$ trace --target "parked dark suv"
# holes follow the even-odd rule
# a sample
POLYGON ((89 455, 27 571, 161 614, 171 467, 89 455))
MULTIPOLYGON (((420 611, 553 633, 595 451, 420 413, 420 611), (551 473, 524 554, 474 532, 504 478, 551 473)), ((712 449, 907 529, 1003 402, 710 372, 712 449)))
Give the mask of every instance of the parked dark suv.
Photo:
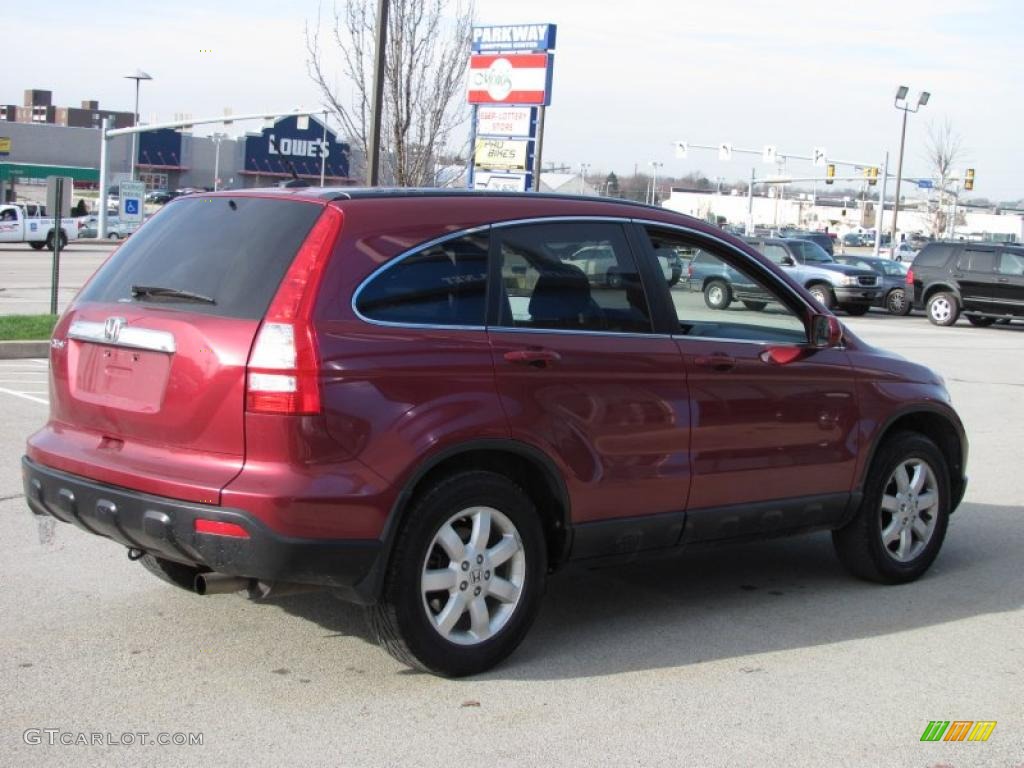
POLYGON ((117 542, 147 570, 173 584, 203 594, 246 590, 252 597, 317 586, 367 606, 379 640, 398 660, 453 677, 479 672, 507 657, 529 631, 550 574, 568 563, 605 564, 735 540, 830 529, 841 560, 857 576, 885 583, 914 581, 933 563, 965 488, 966 438, 941 379, 929 370, 863 343, 780 269, 741 241, 703 222, 660 209, 614 201, 524 194, 295 188, 225 192, 175 199, 110 257, 63 314, 51 339, 50 421, 29 439, 22 469, 29 508, 117 542), (698 293, 668 284, 657 254, 667 248, 678 254, 709 253, 773 298, 764 311, 713 311, 698 293), (585 248, 611 250, 620 280, 593 282, 572 259, 585 248))
POLYGON ((939 326, 953 325, 962 313, 973 326, 988 326, 999 320, 1024 319, 1024 246, 957 242, 939 242, 928 244, 918 253, 906 278, 908 287, 912 286, 914 308, 925 310, 930 321, 939 326))

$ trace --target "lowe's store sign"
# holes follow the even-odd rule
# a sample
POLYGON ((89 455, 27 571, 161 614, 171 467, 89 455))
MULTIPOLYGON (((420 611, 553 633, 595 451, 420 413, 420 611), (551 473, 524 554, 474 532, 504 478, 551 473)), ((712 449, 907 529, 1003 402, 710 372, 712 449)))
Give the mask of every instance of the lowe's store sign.
POLYGON ((338 141, 336 134, 328 129, 325 142, 323 124, 313 117, 305 120, 297 116, 289 116, 277 120, 272 127, 265 128, 260 134, 246 136, 244 170, 250 173, 281 175, 291 175, 292 167, 299 176, 319 176, 322 158, 326 157, 325 172, 326 177, 347 178, 349 174, 349 145, 338 141))

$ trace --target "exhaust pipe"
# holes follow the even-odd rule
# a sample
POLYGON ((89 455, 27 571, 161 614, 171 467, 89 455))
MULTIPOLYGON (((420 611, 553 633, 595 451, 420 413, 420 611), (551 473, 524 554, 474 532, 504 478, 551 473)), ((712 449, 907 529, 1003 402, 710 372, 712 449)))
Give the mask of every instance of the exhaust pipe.
POLYGON ((260 599, 290 595, 322 590, 322 586, 318 585, 284 582, 266 582, 255 579, 238 577, 214 572, 198 574, 194 581, 194 591, 199 595, 227 594, 245 591, 250 599, 260 599))
POLYGON ((199 595, 226 594, 250 589, 253 580, 214 572, 197 574, 194 581, 194 590, 199 595))

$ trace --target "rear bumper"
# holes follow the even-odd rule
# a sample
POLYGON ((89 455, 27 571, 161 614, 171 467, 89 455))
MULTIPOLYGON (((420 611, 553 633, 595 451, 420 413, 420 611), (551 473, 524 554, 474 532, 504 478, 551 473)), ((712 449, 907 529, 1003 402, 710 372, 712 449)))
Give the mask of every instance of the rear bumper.
POLYGON ((22 460, 24 492, 28 505, 35 515, 48 515, 119 543, 163 558, 231 575, 269 582, 289 582, 320 585, 335 589, 345 598, 358 603, 372 603, 382 561, 380 541, 359 539, 305 539, 280 535, 254 516, 241 510, 181 501, 105 484, 46 467, 24 456, 22 460), (246 530, 246 538, 195 531, 196 519, 233 523, 246 530))

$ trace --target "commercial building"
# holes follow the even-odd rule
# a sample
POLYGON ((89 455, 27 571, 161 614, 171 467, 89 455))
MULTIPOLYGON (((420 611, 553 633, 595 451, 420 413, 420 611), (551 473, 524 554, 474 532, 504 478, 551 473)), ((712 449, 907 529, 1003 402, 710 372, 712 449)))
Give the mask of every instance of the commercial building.
POLYGON ((134 115, 130 112, 103 110, 99 108, 99 102, 94 100, 83 100, 80 107, 62 107, 53 105, 53 95, 51 91, 40 89, 29 89, 24 91, 23 105, 0 105, 0 121, 36 124, 47 124, 67 127, 90 128, 98 129, 104 117, 109 119, 111 127, 122 128, 134 125, 134 115))
MULTIPOLYGON (((316 117, 286 116, 259 130, 236 138, 227 136, 197 137, 188 132, 165 130, 140 133, 137 144, 136 173, 149 189, 212 188, 216 185, 225 188, 244 188, 273 185, 296 176, 317 185, 322 173, 326 184, 349 185, 350 147, 316 117)), ((40 120, 25 122, 0 122, 0 202, 19 199, 19 186, 39 186, 48 175, 72 176, 79 188, 98 184, 101 134, 92 128, 63 126, 53 122, 40 120)), ((122 135, 108 142, 108 171, 112 186, 130 175, 132 137, 122 135)))
MULTIPOLYGON (((708 221, 744 225, 751 214, 754 227, 769 229, 796 227, 835 232, 840 235, 875 228, 877 216, 877 200, 834 199, 802 193, 787 196, 755 194, 751 203, 745 195, 721 194, 711 191, 672 188, 670 196, 663 203, 663 207, 708 221)), ((981 209, 968 206, 958 206, 955 236, 970 239, 1024 242, 1024 213, 1017 211, 996 211, 990 208, 981 209)), ((930 234, 935 223, 935 211, 930 211, 926 200, 908 199, 901 203, 898 218, 900 232, 930 234)), ((881 220, 884 233, 892 227, 892 202, 887 200, 881 220)))

